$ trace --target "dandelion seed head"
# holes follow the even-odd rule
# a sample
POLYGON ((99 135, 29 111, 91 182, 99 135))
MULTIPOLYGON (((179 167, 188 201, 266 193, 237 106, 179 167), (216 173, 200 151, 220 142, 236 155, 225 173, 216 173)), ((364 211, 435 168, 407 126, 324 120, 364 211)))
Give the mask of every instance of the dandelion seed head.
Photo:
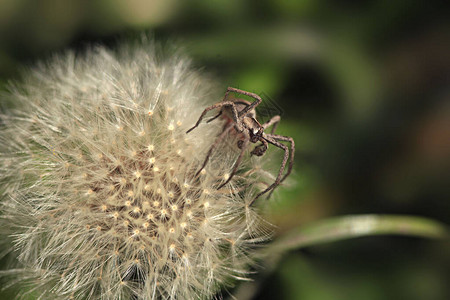
MULTIPOLYGON (((134 297, 141 299, 195 299, 212 297, 230 277, 241 277, 246 274, 246 266, 252 261, 250 241, 256 236, 267 238, 265 231, 258 231, 260 223, 256 213, 248 213, 246 206, 256 192, 238 193, 240 188, 253 185, 256 176, 229 181, 230 189, 216 189, 232 170, 234 159, 218 150, 199 177, 195 175, 210 145, 221 129, 220 124, 203 126, 187 136, 186 131, 196 120, 204 107, 221 98, 210 81, 190 69, 189 60, 175 53, 166 58, 157 55, 154 44, 149 41, 120 47, 116 52, 100 47, 87 51, 83 56, 69 53, 31 71, 20 86, 11 88, 10 96, 18 103, 18 108, 4 116, 0 134, 0 174, 2 178, 2 213, 0 224, 14 240, 15 253, 23 271, 17 277, 34 283, 44 299, 123 299, 134 297)), ((250 160, 243 167, 254 168, 250 160)))

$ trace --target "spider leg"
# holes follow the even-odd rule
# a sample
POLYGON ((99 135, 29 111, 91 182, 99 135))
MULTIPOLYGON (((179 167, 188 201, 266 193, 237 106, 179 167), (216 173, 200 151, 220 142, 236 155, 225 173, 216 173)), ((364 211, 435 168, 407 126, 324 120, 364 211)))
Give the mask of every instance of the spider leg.
POLYGON ((281 117, 279 115, 275 115, 277 116, 272 117, 269 121, 263 124, 262 123, 262 128, 263 126, 264 130, 269 127, 273 125, 272 129, 270 133, 270 134, 274 134, 275 131, 277 126, 280 121, 281 117))
POLYGON ((273 190, 274 188, 280 184, 282 176, 283 173, 286 165, 289 158, 289 150, 287 146, 279 142, 274 138, 279 137, 275 135, 273 136, 268 134, 264 136, 264 138, 267 142, 275 146, 284 150, 284 155, 282 163, 278 174, 276 179, 274 183, 258 194, 256 196, 249 204, 250 207, 260 196, 261 196, 269 191, 273 190))
POLYGON ((268 148, 268 142, 262 138, 260 140, 261 144, 254 147, 255 148, 251 151, 251 155, 261 156, 265 154, 265 153, 268 148))
POLYGON ((241 151, 235 163, 232 171, 227 180, 223 183, 216 189, 219 189, 223 187, 223 186, 230 182, 230 181, 236 172, 241 162, 246 149, 249 143, 250 139, 251 138, 247 135, 245 135, 241 149, 241 151))
MULTIPOLYGON (((271 135, 271 137, 277 140, 284 141, 286 141, 290 143, 290 156, 288 170, 280 181, 280 183, 284 181, 286 178, 291 172, 293 168, 294 159, 295 151, 295 144, 294 140, 290 137, 277 135, 271 135)), ((273 189, 272 189, 269 194, 268 197, 269 198, 273 192, 275 190, 273 189)))
MULTIPOLYGON (((237 115, 237 110, 235 106, 234 102, 230 101, 223 101, 218 103, 217 103, 206 108, 204 110, 200 116, 196 123, 193 127, 186 131, 186 133, 189 133, 190 132, 197 127, 198 127, 201 121, 207 112, 214 109, 220 108, 224 106, 231 106, 233 114, 237 115)), ((219 116, 214 117, 215 118, 219 116)))
POLYGON ((280 183, 284 181, 286 177, 290 174, 293 168, 295 151, 295 143, 292 137, 271 134, 266 135, 278 141, 285 141, 290 143, 290 154, 289 165, 287 171, 281 180, 280 183))
POLYGON ((230 124, 224 128, 223 132, 219 135, 211 146, 201 167, 197 172, 195 175, 196 178, 205 167, 213 151, 229 131, 233 128, 233 124, 230 124))
POLYGON ((218 117, 222 115, 223 111, 224 110, 220 110, 218 114, 215 116, 207 120, 207 123, 209 123, 214 120, 218 118, 218 117))
POLYGON ((277 126, 280 121, 281 117, 277 115, 277 116, 272 117, 269 121, 263 124, 262 125, 264 129, 265 129, 273 125, 272 129, 270 134, 266 134, 276 140, 282 141, 286 141, 290 143, 290 161, 287 172, 286 173, 281 180, 280 183, 291 173, 293 166, 295 150, 295 144, 294 140, 290 137, 278 135, 274 134, 275 131, 277 126))
POLYGON ((239 112, 238 117, 244 116, 250 111, 260 104, 262 101, 261 97, 258 95, 257 94, 238 89, 236 88, 228 87, 227 90, 226 94, 227 96, 229 92, 233 92, 251 97, 255 99, 256 100, 239 112))
MULTIPOLYGON (((232 107, 232 111, 234 116, 236 116, 235 120, 236 118, 237 120, 237 110, 234 106, 234 102, 232 101, 225 101, 227 98, 230 92, 231 91, 227 89, 227 90, 221 102, 233 102, 232 107)), ((218 114, 215 116, 207 120, 207 124, 208 123, 214 120, 220 116, 223 112, 221 109, 218 114)))

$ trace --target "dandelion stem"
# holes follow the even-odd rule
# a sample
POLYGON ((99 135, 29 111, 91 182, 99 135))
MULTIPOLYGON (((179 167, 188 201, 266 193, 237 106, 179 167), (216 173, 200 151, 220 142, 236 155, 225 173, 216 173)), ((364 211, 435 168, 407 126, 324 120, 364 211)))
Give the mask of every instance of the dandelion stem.
POLYGON ((243 300, 252 299, 262 283, 264 278, 271 274, 286 251, 292 250, 325 243, 349 239, 359 237, 379 235, 401 235, 428 238, 449 238, 448 229, 446 225, 434 220, 422 217, 399 215, 352 215, 332 218, 315 222, 295 228, 278 238, 266 248, 262 250, 265 258, 264 270, 260 272, 259 279, 252 282, 248 282, 241 284, 234 294, 237 299, 243 300))
POLYGON ((443 238, 449 235, 445 225, 437 221, 421 217, 397 215, 353 215, 333 218, 316 222, 296 228, 279 238, 265 250, 269 252, 280 252, 330 242, 358 237, 378 235, 404 235, 428 238, 443 238))

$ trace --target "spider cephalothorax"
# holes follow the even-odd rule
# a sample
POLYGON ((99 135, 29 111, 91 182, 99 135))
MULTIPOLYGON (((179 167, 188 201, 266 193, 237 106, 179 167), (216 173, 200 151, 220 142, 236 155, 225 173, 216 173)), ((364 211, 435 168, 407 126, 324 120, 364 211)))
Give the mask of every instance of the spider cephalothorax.
POLYGON ((274 116, 267 123, 260 124, 256 118, 256 114, 255 109, 262 101, 261 97, 256 94, 230 87, 229 86, 222 101, 208 107, 203 111, 195 125, 186 132, 189 133, 199 125, 201 121, 208 111, 216 109, 220 109, 219 113, 206 122, 210 122, 224 114, 227 121, 222 132, 216 139, 210 148, 204 161, 202 166, 197 174, 205 167, 213 151, 230 130, 234 129, 238 133, 244 137, 238 141, 237 146, 241 151, 230 175, 227 180, 218 187, 219 189, 229 182, 236 172, 242 160, 245 151, 249 143, 256 143, 261 142, 261 144, 255 146, 251 153, 252 155, 261 156, 265 154, 269 143, 284 150, 284 157, 279 172, 275 181, 263 191, 256 195, 249 205, 253 204, 254 201, 262 195, 272 190, 282 182, 292 171, 295 148, 294 140, 290 137, 274 134, 276 127, 280 120, 280 116, 274 116), (251 97, 256 100, 252 102, 237 98, 228 99, 229 92, 233 92, 251 97), (264 130, 272 125, 272 129, 270 133, 265 133, 264 130), (289 162, 287 172, 282 176, 288 160, 289 162), (286 145, 280 142, 282 141, 290 143, 290 151, 286 145))

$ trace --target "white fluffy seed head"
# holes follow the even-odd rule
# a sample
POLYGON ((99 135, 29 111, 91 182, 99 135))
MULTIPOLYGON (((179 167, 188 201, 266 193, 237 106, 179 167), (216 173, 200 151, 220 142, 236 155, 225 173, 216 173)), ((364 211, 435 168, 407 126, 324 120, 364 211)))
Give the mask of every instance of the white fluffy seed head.
POLYGON ((190 69, 187 59, 174 54, 164 59, 156 54, 152 43, 146 42, 123 47, 116 52, 100 47, 81 56, 69 53, 31 71, 24 83, 11 90, 10 96, 19 108, 4 115, 0 135, 3 214, 0 222, 14 242, 22 269, 16 267, 16 275, 25 281, 29 280, 45 299, 131 299, 194 299, 211 297, 232 278, 242 279, 252 258, 252 249, 255 243, 267 238, 265 231, 261 231, 257 214, 246 205, 256 193, 244 189, 260 181, 254 159, 244 162, 240 171, 244 176, 237 176, 224 188, 216 190, 231 171, 236 155, 235 147, 222 147, 214 153, 204 172, 194 177, 208 150, 222 126, 219 121, 199 127, 189 135, 185 134, 206 105, 217 102, 220 96, 209 81, 190 69))

